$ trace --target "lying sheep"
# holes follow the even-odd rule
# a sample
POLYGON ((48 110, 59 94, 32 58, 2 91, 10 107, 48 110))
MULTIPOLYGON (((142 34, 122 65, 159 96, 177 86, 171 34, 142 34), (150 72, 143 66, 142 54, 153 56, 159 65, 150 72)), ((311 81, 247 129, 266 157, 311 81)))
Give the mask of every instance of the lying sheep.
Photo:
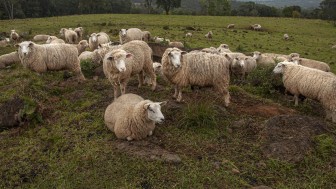
POLYGON ((284 34, 283 39, 285 40, 289 40, 289 35, 288 34, 284 34))
POLYGON ((102 65, 104 56, 109 52, 115 49, 117 49, 121 47, 121 45, 113 45, 115 46, 107 45, 99 45, 99 48, 91 52, 92 51, 86 51, 82 52, 79 56, 79 60, 81 61, 86 60, 90 60, 94 64, 97 66, 98 66, 102 65))
POLYGON ((180 48, 184 48, 184 46, 182 42, 175 41, 173 42, 169 42, 168 46, 173 47, 180 48))
POLYGON ((19 56, 17 51, 7 54, 5 54, 0 56, 0 69, 6 68, 6 67, 11 65, 17 62, 20 62, 19 56))
POLYGON ((0 41, 0 47, 5 47, 9 45, 10 41, 10 39, 8 38, 6 38, 0 41))
POLYGON ((267 56, 266 56, 261 53, 257 51, 255 51, 254 53, 253 51, 253 56, 256 60, 258 65, 263 66, 271 65, 275 65, 276 64, 276 60, 275 62, 274 58, 267 56))
POLYGON ((209 39, 207 40, 212 40, 213 36, 213 35, 212 31, 209 31, 206 35, 205 33, 205 38, 209 39))
POLYGON ((15 31, 17 30, 11 30, 10 36, 10 40, 16 43, 19 41, 20 37, 20 35, 15 31))
POLYGON ((292 61, 296 64, 312 68, 327 72, 330 72, 330 68, 328 64, 320 61, 310 59, 295 57, 290 59, 292 60, 290 61, 292 61))
POLYGON ((76 32, 78 41, 82 40, 83 34, 84 34, 84 30, 83 27, 78 27, 73 30, 76 32))
POLYGON ((82 40, 77 44, 71 44, 76 47, 78 51, 78 55, 79 55, 83 52, 85 51, 85 50, 89 45, 87 40, 82 40))
POLYGON ((335 49, 336 49, 336 45, 333 45, 332 48, 335 49))
POLYGON ((142 31, 142 40, 146 42, 149 42, 151 39, 151 33, 148 31, 142 31))
POLYGON ((273 72, 277 74, 283 74, 283 82, 286 89, 293 94, 294 94, 295 106, 299 105, 298 104, 298 98, 300 94, 312 99, 318 100, 322 104, 326 111, 326 119, 332 119, 332 122, 336 123, 336 77, 332 74, 315 69, 289 63, 284 63, 280 62, 274 69, 273 72))
POLYGON ((168 39, 162 38, 155 36, 153 39, 155 43, 161 43, 165 42, 170 43, 170 40, 168 39))
POLYGON ((167 48, 163 55, 162 60, 162 70, 164 75, 168 80, 170 82, 175 85, 175 92, 173 96, 179 103, 182 99, 182 88, 190 85, 203 86, 212 86, 223 95, 224 102, 225 106, 228 106, 230 101, 230 95, 228 89, 229 84, 230 80, 229 69, 229 63, 225 57, 218 55, 206 53, 187 53, 177 48, 167 48))
POLYGON ((81 71, 80 63, 78 57, 78 52, 76 48, 68 44, 51 44, 39 45, 34 43, 30 41, 26 41, 18 44, 18 51, 19 57, 23 66, 31 70, 39 73, 43 73, 47 71, 67 70, 71 71, 76 75, 79 80, 85 80, 85 79, 81 71))
POLYGON ((36 35, 33 37, 33 41, 37 42, 44 41, 44 42, 48 40, 48 37, 51 35, 40 34, 38 35, 36 35))
POLYGON ((49 36, 45 43, 48 44, 58 44, 56 43, 61 44, 65 44, 65 41, 62 39, 60 39, 55 36, 49 36))
POLYGON ((155 90, 156 86, 156 76, 153 69, 152 56, 152 51, 146 42, 138 40, 134 40, 127 43, 123 44, 120 48, 113 50, 105 55, 103 62, 103 67, 105 75, 114 87, 114 100, 120 95, 118 89, 120 84, 120 89, 122 94, 126 94, 126 87, 130 77, 134 75, 138 75, 139 84, 138 87, 142 86, 144 82, 144 73, 150 77, 153 84, 152 86, 152 90, 155 90))
POLYGON ((104 32, 101 32, 97 33, 93 33, 90 35, 89 42, 89 47, 92 51, 98 48, 99 44, 103 44, 108 43, 110 42, 110 38, 109 38, 108 34, 107 34, 104 32))
POLYGON ((65 41, 68 43, 73 44, 77 43, 78 39, 77 33, 75 31, 68 29, 64 28, 63 27, 60 31, 61 36, 64 37, 65 41))
POLYGON ((230 65, 230 70, 232 75, 234 75, 240 79, 243 80, 248 76, 248 74, 252 72, 257 66, 256 60, 252 57, 244 56, 240 56, 238 57, 233 59, 230 65))
POLYGON ((260 31, 262 27, 261 26, 260 24, 253 24, 255 25, 251 25, 251 28, 254 30, 260 31))
POLYGON ((218 52, 221 53, 230 53, 233 52, 229 49, 229 45, 225 44, 221 44, 217 49, 218 52))
POLYGON ((111 131, 115 133, 116 137, 120 139, 127 139, 128 141, 135 140, 140 140, 148 136, 152 135, 155 128, 155 123, 161 123, 164 121, 164 117, 161 111, 161 106, 165 105, 167 101, 161 102, 153 102, 149 100, 145 100, 141 97, 135 94, 124 94, 118 98, 113 102, 109 105, 105 111, 104 120, 106 125, 111 131))
POLYGON ((133 40, 142 40, 143 38, 143 34, 141 30, 137 28, 130 28, 128 29, 121 29, 119 33, 119 36, 120 44, 123 44, 129 42, 133 40))
POLYGON ((227 27, 227 29, 233 29, 235 26, 235 24, 229 24, 227 27))
POLYGON ((187 32, 189 33, 186 33, 186 37, 192 37, 192 33, 191 32, 187 32))

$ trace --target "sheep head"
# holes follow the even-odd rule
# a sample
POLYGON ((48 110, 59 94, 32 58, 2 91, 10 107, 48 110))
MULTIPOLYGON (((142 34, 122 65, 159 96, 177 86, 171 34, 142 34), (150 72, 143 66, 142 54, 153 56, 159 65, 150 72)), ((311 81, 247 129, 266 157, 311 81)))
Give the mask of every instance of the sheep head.
POLYGON ((125 36, 127 32, 127 29, 121 29, 119 33, 121 36, 125 36))
POLYGON ((184 51, 179 50, 181 49, 175 48, 171 48, 171 49, 168 54, 169 58, 169 60, 173 65, 176 69, 177 68, 181 67, 181 63, 182 55, 186 54, 186 52, 184 51))
POLYGON ((29 41, 24 41, 17 45, 18 47, 18 52, 20 57, 27 57, 31 51, 31 49, 35 44, 33 42, 29 41))
POLYGON ((168 102, 164 101, 162 102, 151 102, 147 103, 144 105, 144 109, 147 111, 147 115, 148 119, 153 121, 157 123, 162 123, 164 120, 165 119, 164 116, 161 111, 161 106, 163 106, 168 102))
POLYGON ((133 55, 131 53, 127 53, 126 51, 119 49, 111 51, 111 52, 107 58, 107 59, 112 65, 114 67, 120 72, 125 72, 126 70, 126 60, 127 58, 131 58, 133 55))
POLYGON ((281 62, 277 64, 273 70, 273 73, 276 74, 283 74, 285 67, 289 64, 291 63, 288 62, 281 62))
POLYGON ((258 51, 254 51, 256 52, 253 52, 253 58, 257 59, 256 60, 260 59, 261 55, 262 54, 258 51))

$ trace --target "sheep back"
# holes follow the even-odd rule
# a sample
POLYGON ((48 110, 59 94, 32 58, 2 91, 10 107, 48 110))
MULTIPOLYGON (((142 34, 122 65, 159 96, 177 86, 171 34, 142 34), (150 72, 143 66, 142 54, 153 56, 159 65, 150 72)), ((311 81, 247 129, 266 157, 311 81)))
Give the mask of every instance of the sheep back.
POLYGON ((19 56, 17 52, 17 51, 13 52, 12 52, 8 54, 1 55, 0 58, 0 69, 5 68, 5 67, 15 63, 18 62, 20 62, 19 56))

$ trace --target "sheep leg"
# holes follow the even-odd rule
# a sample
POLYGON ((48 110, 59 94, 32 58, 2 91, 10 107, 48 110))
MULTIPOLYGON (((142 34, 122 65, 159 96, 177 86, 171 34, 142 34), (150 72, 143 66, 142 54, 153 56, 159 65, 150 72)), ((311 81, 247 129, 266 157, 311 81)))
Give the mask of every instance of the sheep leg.
POLYGON ((138 75, 138 79, 139 83, 138 88, 142 87, 142 86, 144 83, 144 73, 142 70, 138 75))
POLYGON ((114 93, 114 100, 116 100, 119 95, 118 92, 118 85, 114 84, 113 83, 114 93))
POLYGON ((153 132, 154 131, 149 131, 149 132, 148 136, 152 136, 153 132))
POLYGON ((181 87, 177 87, 178 92, 177 101, 177 102, 181 102, 182 98, 182 92, 181 87))
POLYGON ((224 106, 227 107, 229 106, 230 100, 230 95, 228 90, 226 89, 223 90, 224 98, 224 106))
POLYGON ((127 139, 129 141, 133 140, 133 138, 129 136, 125 139, 127 139))
POLYGON ((156 74, 154 72, 154 71, 150 73, 150 76, 152 84, 151 90, 154 91, 156 88, 157 83, 156 78, 156 74))
POLYGON ((173 98, 177 99, 178 92, 178 88, 176 84, 175 86, 174 89, 175 87, 175 91, 173 97, 173 98))
POLYGON ((332 120, 332 112, 330 110, 326 110, 326 120, 332 120))
POLYGON ((294 98, 295 106, 298 106, 298 95, 296 94, 295 93, 294 98))

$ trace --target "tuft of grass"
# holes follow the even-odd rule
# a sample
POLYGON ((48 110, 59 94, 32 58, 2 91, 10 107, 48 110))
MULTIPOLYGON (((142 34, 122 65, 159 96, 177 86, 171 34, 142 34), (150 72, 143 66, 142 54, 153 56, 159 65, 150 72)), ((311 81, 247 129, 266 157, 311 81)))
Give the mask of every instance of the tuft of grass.
POLYGON ((84 75, 84 76, 89 78, 93 76, 94 74, 94 70, 96 67, 92 62, 92 60, 84 60, 80 62, 81 66, 81 69, 84 75))
POLYGON ((316 143, 316 150, 318 154, 319 155, 324 159, 330 158, 332 155, 335 149, 335 142, 333 137, 327 134, 321 134, 323 135, 319 135, 314 138, 314 142, 316 143))

